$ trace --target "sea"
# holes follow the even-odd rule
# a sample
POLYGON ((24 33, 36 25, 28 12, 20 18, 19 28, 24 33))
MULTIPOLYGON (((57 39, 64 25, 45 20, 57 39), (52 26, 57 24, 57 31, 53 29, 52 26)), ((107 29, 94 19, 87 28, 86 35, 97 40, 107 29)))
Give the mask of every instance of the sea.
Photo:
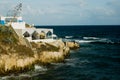
POLYGON ((50 28, 54 29, 54 34, 56 34, 58 38, 58 39, 62 39, 64 41, 74 41, 80 44, 80 48, 75 50, 71 50, 70 52, 70 56, 66 58, 64 62, 58 63, 52 63, 49 65, 45 66, 35 65, 35 70, 30 71, 18 74, 18 75, 13 74, 3 77, 0 78, 0 79, 5 80, 120 80, 120 26, 118 25, 66 25, 58 26, 52 25, 50 26, 36 26, 36 28, 50 28))

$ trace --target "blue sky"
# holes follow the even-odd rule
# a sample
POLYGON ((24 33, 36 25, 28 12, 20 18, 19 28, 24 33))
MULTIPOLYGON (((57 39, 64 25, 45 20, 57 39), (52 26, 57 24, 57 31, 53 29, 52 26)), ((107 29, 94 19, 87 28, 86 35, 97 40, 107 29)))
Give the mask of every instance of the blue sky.
POLYGON ((0 0, 0 15, 1 15, 5 16, 8 10, 12 9, 15 6, 20 2, 24 3, 23 4, 23 7, 22 14, 24 21, 25 21, 30 24, 41 25, 120 25, 120 9, 119 11, 120 5, 120 0, 0 0))

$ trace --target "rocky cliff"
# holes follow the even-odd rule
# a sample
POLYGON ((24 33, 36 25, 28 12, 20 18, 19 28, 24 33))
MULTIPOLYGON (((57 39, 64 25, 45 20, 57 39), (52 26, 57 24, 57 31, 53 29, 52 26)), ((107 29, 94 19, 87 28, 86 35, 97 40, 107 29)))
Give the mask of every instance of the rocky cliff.
POLYGON ((25 38, 18 36, 14 30, 11 26, 7 27, 8 26, 0 26, 0 75, 5 75, 10 73, 14 73, 21 72, 28 70, 33 69, 35 64, 39 63, 43 64, 47 64, 59 62, 64 61, 64 60, 69 54, 70 49, 78 48, 80 46, 77 43, 73 42, 67 42, 65 43, 61 40, 57 40, 53 42, 49 43, 40 42, 36 43, 33 42, 29 43, 25 38))

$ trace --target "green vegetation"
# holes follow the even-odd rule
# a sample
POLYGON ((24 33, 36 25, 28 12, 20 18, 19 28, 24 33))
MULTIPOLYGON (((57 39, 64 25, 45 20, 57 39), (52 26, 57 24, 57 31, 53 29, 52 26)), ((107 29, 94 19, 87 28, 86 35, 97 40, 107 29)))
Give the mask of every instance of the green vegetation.
POLYGON ((3 75, 5 75, 15 72, 15 73, 20 72, 25 72, 23 71, 32 69, 33 65, 35 62, 35 60, 33 56, 34 56, 33 53, 34 53, 31 48, 27 47, 26 44, 21 41, 24 38, 20 38, 11 26, 1 26, 0 24, 0 76, 3 75))
POLYGON ((0 26, 0 43, 6 45, 16 44, 18 41, 17 37, 15 37, 14 30, 13 32, 11 25, 10 27, 4 26, 0 26))
POLYGON ((23 57, 27 56, 25 57, 29 56, 30 57, 31 56, 32 58, 33 54, 33 51, 29 48, 24 45, 20 45, 15 47, 16 52, 18 52, 20 56, 25 56, 23 57))
POLYGON ((25 24, 25 25, 28 29, 30 26, 29 24, 25 24))
POLYGON ((7 51, 5 50, 0 46, 0 54, 7 54, 7 51))
POLYGON ((11 26, 1 26, 0 24, 0 54, 6 54, 15 53, 21 56, 32 56, 33 55, 33 51, 28 47, 24 46, 26 45, 21 45, 20 41, 18 36, 14 30, 11 26), (9 49, 6 49, 7 48, 9 49))
POLYGON ((26 28, 30 28, 34 26, 30 26, 32 25, 26 23, 26 25, 25 23, 26 28))

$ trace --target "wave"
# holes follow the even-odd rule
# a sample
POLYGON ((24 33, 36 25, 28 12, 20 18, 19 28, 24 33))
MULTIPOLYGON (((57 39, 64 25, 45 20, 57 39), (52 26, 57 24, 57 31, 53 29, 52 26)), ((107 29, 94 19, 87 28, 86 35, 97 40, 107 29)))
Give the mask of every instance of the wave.
POLYGON ((83 37, 83 39, 88 40, 97 40, 101 38, 96 37, 83 37))
POLYGON ((35 65, 34 68, 34 70, 29 71, 25 73, 13 74, 11 74, 7 76, 0 77, 0 80, 7 80, 16 79, 14 80, 18 79, 17 80, 20 78, 30 78, 36 76, 40 74, 44 74, 44 71, 45 73, 48 69, 45 67, 37 65, 35 65))
POLYGON ((47 68, 37 65, 34 66, 35 71, 47 71, 47 68))
POLYGON ((69 36, 61 36, 61 38, 68 39, 79 39, 83 37, 80 36, 75 35, 77 36, 74 35, 73 37, 73 35, 69 36))
POLYGON ((120 42, 111 42, 113 41, 109 42, 96 41, 97 42, 92 42, 90 43, 97 44, 107 44, 116 45, 120 45, 120 42))
POLYGON ((80 43, 90 43, 95 41, 87 40, 75 40, 75 42, 80 43))
POLYGON ((79 36, 78 35, 76 39, 76 36, 64 36, 66 37, 61 39, 65 42, 68 41, 74 41, 81 44, 82 43, 88 43, 101 44, 113 44, 114 45, 115 44, 120 45, 120 39, 118 38, 119 39, 115 38, 105 38, 97 37, 93 37, 89 36, 89 37, 84 36, 86 37, 79 36))
POLYGON ((120 44, 120 42, 118 41, 114 41, 107 38, 101 38, 93 42, 90 43, 104 44, 120 44))
POLYGON ((119 39, 113 39, 115 40, 107 38, 106 38, 92 37, 83 37, 83 39, 75 39, 75 42, 82 43, 90 43, 103 44, 120 44, 120 43, 119 39))
POLYGON ((66 39, 70 39, 74 37, 72 36, 65 36, 66 39))

